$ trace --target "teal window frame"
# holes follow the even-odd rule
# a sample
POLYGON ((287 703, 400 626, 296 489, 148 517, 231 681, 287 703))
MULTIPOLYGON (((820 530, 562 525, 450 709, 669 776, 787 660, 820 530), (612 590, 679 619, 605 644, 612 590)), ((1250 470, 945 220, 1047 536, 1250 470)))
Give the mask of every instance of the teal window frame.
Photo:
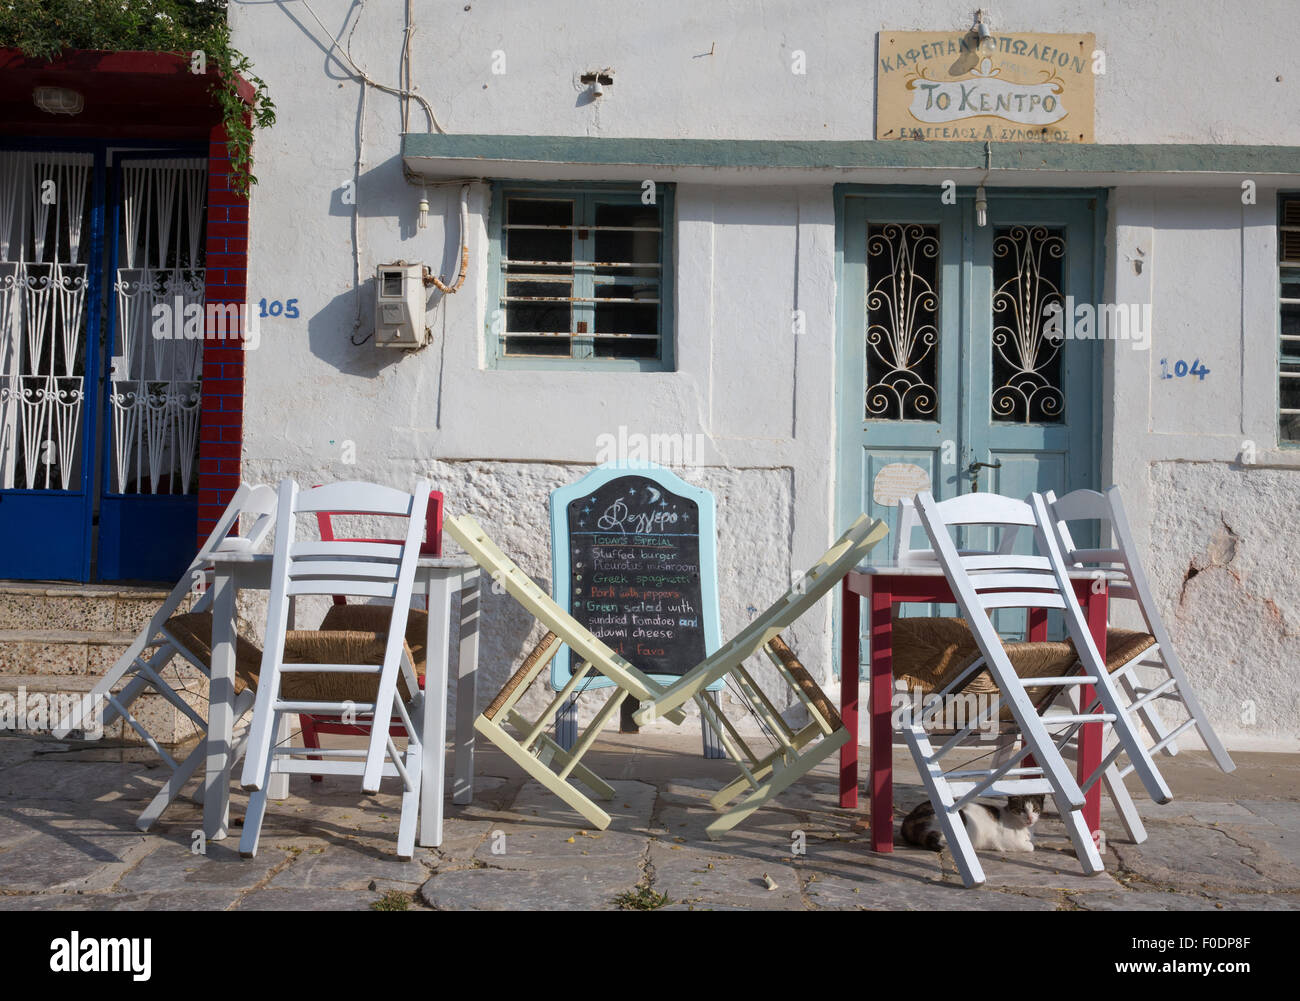
POLYGON ((1284 215, 1287 203, 1300 203, 1300 191, 1287 190, 1278 193, 1276 234, 1278 249, 1277 260, 1278 332, 1277 379, 1278 398, 1277 407, 1278 415, 1277 434, 1279 447, 1286 449, 1300 449, 1300 434, 1287 436, 1288 424, 1294 425, 1294 415, 1283 414, 1283 388, 1290 373, 1300 372, 1297 364, 1300 360, 1300 342, 1284 340, 1283 314, 1289 304, 1286 285, 1293 285, 1300 280, 1300 265, 1284 261, 1284 235, 1288 230, 1284 215))
MULTIPOLYGON (((492 181, 488 228, 489 240, 488 296, 484 327, 487 367, 497 369, 584 371, 674 371, 674 272, 675 186, 669 182, 655 184, 655 204, 659 213, 659 269, 658 356, 650 358, 595 358, 593 341, 575 332, 578 322, 586 320, 589 331, 594 332, 595 301, 575 301, 572 306, 571 356, 507 355, 504 350, 505 280, 503 271, 506 198, 518 195, 574 200, 575 206, 574 225, 593 230, 596 204, 644 204, 641 183, 603 182, 578 183, 566 182, 492 181)), ((573 295, 576 300, 593 300, 596 281, 593 267, 583 266, 573 268, 573 295)), ((588 246, 575 252, 575 260, 594 261, 594 233, 582 241, 588 246)), ((645 283, 645 277, 600 276, 600 284, 645 283)))

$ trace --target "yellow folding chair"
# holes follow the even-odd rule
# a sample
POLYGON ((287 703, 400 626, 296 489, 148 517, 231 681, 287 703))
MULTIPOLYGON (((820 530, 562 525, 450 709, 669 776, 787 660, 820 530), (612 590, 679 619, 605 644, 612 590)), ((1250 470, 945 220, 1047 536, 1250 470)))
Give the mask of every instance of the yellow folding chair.
POLYGON ((706 828, 711 839, 720 836, 839 748, 849 736, 832 703, 779 635, 866 557, 887 532, 884 522, 862 515, 800 580, 739 634, 669 687, 654 681, 608 647, 559 606, 488 538, 482 528, 469 516, 447 518, 444 530, 548 631, 474 724, 477 730, 599 830, 608 826, 611 817, 569 780, 576 780, 601 799, 610 800, 615 791, 580 761, 627 694, 642 703, 634 718, 642 724, 661 718, 678 724, 686 718, 681 706, 693 699, 741 774, 712 798, 711 804, 723 814, 706 828), (614 682, 611 696, 572 748, 566 751, 546 734, 557 712, 593 671, 614 682), (724 676, 743 704, 756 715, 778 746, 766 755, 754 750, 716 705, 703 697, 708 686, 724 676), (514 707, 541 674, 564 643, 581 663, 537 720, 528 720, 514 707), (762 650, 808 714, 811 722, 796 730, 786 723, 778 709, 743 666, 744 660, 762 650), (749 794, 729 807, 748 788, 749 794))

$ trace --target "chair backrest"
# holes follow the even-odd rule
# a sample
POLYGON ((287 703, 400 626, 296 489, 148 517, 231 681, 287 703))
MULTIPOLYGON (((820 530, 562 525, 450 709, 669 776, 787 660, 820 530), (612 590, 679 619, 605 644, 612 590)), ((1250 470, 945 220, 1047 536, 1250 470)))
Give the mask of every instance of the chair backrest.
MULTIPOLYGON (((183 596, 203 580, 213 555, 217 553, 246 552, 251 553, 257 551, 274 525, 277 508, 277 493, 270 485, 252 485, 241 483, 179 582, 158 611, 159 623, 166 620, 180 603, 183 596), (246 515, 253 519, 245 535, 230 535, 240 529, 240 518, 246 515)), ((202 613, 211 602, 211 592, 205 592, 195 604, 193 611, 202 613)))
POLYGON ((242 482, 200 549, 196 561, 214 552, 256 551, 274 525, 277 506, 276 490, 268 485, 251 485, 242 482), (251 516, 253 520, 245 534, 231 536, 230 532, 240 530, 240 518, 245 515, 251 516))
MULTIPOLYGON (((442 555, 442 531, 444 496, 440 491, 431 491, 426 510, 424 540, 420 548, 420 555, 438 557, 442 555)), ((398 541, 367 538, 340 539, 335 535, 331 511, 318 511, 316 516, 321 541, 387 542, 398 541)), ((346 596, 335 594, 333 600, 336 605, 346 604, 346 596)))
POLYGON ((1032 608, 1065 609, 1067 604, 1062 585, 1044 548, 1045 534, 1040 531, 1032 503, 989 493, 971 493, 937 503, 928 491, 916 496, 918 514, 930 538, 931 544, 959 603, 966 609, 962 596, 985 613, 998 608, 1032 608), (970 526, 1033 532, 1038 552, 1032 554, 967 552, 958 551, 949 529, 970 526))
MULTIPOLYGON (((388 723, 398 705, 397 679, 401 669, 405 633, 424 523, 418 514, 427 509, 430 481, 418 480, 413 494, 377 484, 349 481, 302 490, 293 479, 283 479, 280 484, 265 645, 244 782, 254 777, 247 765, 268 759, 270 735, 269 720, 272 700, 279 695, 266 680, 280 675, 291 599, 306 595, 345 595, 392 599, 392 612, 375 704, 372 731, 367 752, 363 789, 377 789, 388 742, 388 723), (297 540, 297 516, 323 513, 408 519, 401 542, 297 540)), ((408 691, 415 692, 414 679, 408 679, 408 691)))
MULTIPOLYGON (((1048 527, 1050 518, 1044 496, 1033 492, 1027 502, 988 493, 970 493, 938 503, 928 492, 916 495, 918 512, 952 591, 986 661, 995 662, 1003 678, 1016 676, 989 614, 999 608, 1054 609, 1063 611, 1067 632, 1085 666, 1101 665, 1101 659, 1076 596, 1058 540, 1048 527), (979 526, 1030 531, 1034 540, 1034 553, 959 554, 948 530, 954 526, 979 526)), ((1014 685, 1003 689, 1002 697, 1016 703, 1020 718, 1035 712, 1022 686, 1014 685)))
POLYGON ((1077 490, 1058 499, 1052 491, 1045 492, 1044 498, 1053 528, 1067 564, 1078 567, 1091 568, 1106 577, 1110 599, 1129 599, 1137 602, 1149 626, 1157 619, 1146 574, 1137 550, 1118 487, 1113 485, 1101 493, 1090 490, 1077 490), (1099 523, 1099 537, 1104 537, 1104 527, 1108 524, 1115 546, 1108 548, 1077 548, 1069 524, 1083 521, 1099 523))
POLYGON ((295 481, 286 478, 280 485, 271 598, 331 594, 397 599, 404 589, 408 602, 424 526, 415 512, 427 508, 429 481, 419 481, 413 494, 377 484, 349 481, 301 490, 295 481), (297 515, 323 513, 333 517, 345 515, 408 519, 403 539, 392 541, 360 539, 298 541, 297 515))
MULTIPOLYGON (((929 547, 914 548, 910 542, 915 528, 923 528, 914 498, 900 498, 897 527, 897 534, 894 539, 893 559, 897 566, 932 565, 938 561, 934 550, 929 547)), ((1003 532, 996 553, 1011 553, 1018 536, 1019 526, 1007 526, 1003 532)), ((992 555, 994 550, 963 550, 959 551, 964 555, 992 555)))

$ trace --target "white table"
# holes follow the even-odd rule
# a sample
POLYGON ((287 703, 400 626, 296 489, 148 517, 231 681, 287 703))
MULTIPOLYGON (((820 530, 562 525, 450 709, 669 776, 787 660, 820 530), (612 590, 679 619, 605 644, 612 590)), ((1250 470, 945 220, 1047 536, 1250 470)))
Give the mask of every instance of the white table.
MULTIPOLYGON (((442 840, 446 722, 452 594, 458 584, 461 600, 453 792, 453 802, 466 805, 473 799, 473 754, 478 650, 479 578, 477 565, 470 557, 455 557, 422 557, 418 561, 413 593, 428 598, 427 660, 424 693, 424 757, 418 844, 436 847, 442 840)), ((228 836, 230 777, 237 754, 234 750, 236 595, 242 589, 270 590, 272 554, 218 554, 213 558, 212 649, 208 724, 205 745, 206 768, 203 793, 205 838, 219 841, 228 836)), ((270 798, 286 798, 288 774, 274 775, 270 798)))

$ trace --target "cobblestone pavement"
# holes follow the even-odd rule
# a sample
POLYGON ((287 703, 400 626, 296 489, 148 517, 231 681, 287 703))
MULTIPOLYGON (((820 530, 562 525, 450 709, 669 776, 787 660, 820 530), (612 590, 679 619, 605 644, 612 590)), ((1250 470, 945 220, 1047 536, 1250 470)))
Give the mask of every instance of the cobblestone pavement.
MULTIPOLYGON (((270 804, 257 859, 239 859, 236 836, 193 853, 202 810, 187 799, 176 803, 150 835, 137 832, 133 821, 161 783, 162 773, 141 749, 78 746, 10 735, 0 736, 0 910, 217 909, 572 909, 1245 910, 1300 909, 1300 755, 1238 753, 1238 771, 1223 776, 1204 753, 1186 752, 1160 765, 1178 798, 1164 807, 1138 801, 1150 835, 1144 845, 1129 844, 1108 805, 1103 809, 1106 873, 1083 877, 1057 817, 1049 813, 1038 825, 1035 853, 983 856, 987 886, 964 890, 950 856, 899 846, 889 856, 870 853, 868 811, 837 809, 835 770, 827 763, 717 843, 707 840, 708 795, 731 777, 728 762, 701 759, 697 737, 608 734, 588 759, 616 788, 610 829, 596 832, 492 749, 479 746, 475 803, 448 809, 443 844, 403 863, 394 855, 398 799, 388 783, 379 796, 363 796, 352 779, 294 777, 289 800, 270 804)), ((909 760, 896 754, 896 821, 924 797, 909 760)), ((247 799, 234 792, 231 816, 237 824, 247 799)))

